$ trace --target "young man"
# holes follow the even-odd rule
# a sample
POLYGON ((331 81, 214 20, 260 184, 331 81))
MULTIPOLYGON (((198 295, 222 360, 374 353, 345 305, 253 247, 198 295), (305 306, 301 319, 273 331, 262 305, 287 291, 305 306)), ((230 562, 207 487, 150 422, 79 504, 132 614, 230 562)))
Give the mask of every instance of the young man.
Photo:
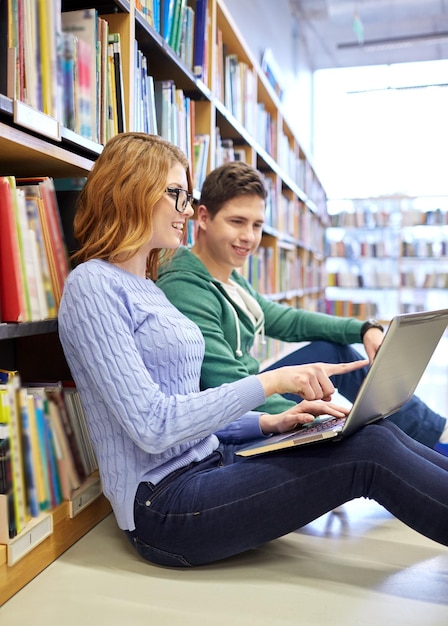
MULTIPOLYGON (((258 334, 262 340, 266 336, 288 342, 312 342, 292 352, 267 369, 273 369, 281 366, 321 362, 347 362, 361 359, 361 355, 349 344, 362 343, 371 362, 383 338, 382 327, 375 320, 362 321, 298 309, 272 302, 255 291, 236 269, 242 268, 246 260, 257 248, 261 241, 267 193, 262 176, 257 170, 242 162, 230 162, 212 171, 205 179, 197 212, 197 238, 191 249, 184 247, 179 249, 172 260, 161 267, 157 283, 172 303, 199 326, 205 339, 205 353, 201 375, 201 387, 205 389, 237 380, 260 371, 260 362, 250 354, 258 334)), ((401 409, 388 418, 413 438, 448 455, 448 424, 446 419, 433 411, 414 395, 401 409)), ((343 396, 352 402, 366 373, 366 368, 332 378, 334 385, 343 396)), ((270 414, 277 414, 286 410, 302 399, 298 396, 283 396, 271 395, 257 410, 270 414)))

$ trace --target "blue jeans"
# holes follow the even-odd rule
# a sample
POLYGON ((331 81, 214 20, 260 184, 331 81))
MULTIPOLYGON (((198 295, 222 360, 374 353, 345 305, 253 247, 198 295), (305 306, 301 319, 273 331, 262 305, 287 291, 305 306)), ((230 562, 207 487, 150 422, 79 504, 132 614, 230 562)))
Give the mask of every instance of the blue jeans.
MULTIPOLYGON (((442 432, 446 425, 446 419, 433 411, 421 400, 415 395, 396 412, 387 418, 397 425, 412 438, 432 448, 439 440, 442 432)), ((335 363, 348 362, 365 358, 351 346, 325 341, 315 341, 302 348, 292 352, 282 359, 276 362, 267 369, 274 369, 285 366, 319 362, 335 363)), ((367 372, 367 367, 346 374, 336 375, 331 378, 332 382, 342 396, 353 402, 360 386, 367 372)), ((303 398, 292 394, 285 394, 286 398, 299 402, 303 398)))
POLYGON ((448 545, 448 458, 414 441, 387 419, 366 427, 337 443, 319 443, 247 458, 235 455, 235 446, 223 445, 213 454, 204 460, 172 473, 157 485, 141 482, 136 495, 134 509, 136 531, 126 533, 139 554, 152 563, 173 567, 185 567, 211 563, 238 554, 296 530, 329 511, 354 498, 365 497, 376 501, 411 528, 444 545, 448 545))

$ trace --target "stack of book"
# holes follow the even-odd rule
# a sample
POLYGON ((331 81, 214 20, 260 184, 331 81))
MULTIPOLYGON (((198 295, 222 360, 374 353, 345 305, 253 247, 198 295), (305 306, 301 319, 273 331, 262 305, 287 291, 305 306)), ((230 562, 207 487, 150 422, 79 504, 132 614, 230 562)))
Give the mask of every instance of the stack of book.
POLYGON ((207 7, 207 0, 136 0, 136 10, 145 20, 166 42, 180 58, 189 70, 193 71, 195 76, 207 83, 207 48, 208 42, 207 7))
POLYGON ((104 144, 113 135, 124 130, 124 109, 120 38, 119 34, 110 33, 108 22, 99 16, 96 9, 83 9, 61 13, 60 0, 42 0, 37 3, 28 3, 25 11, 19 11, 17 3, 10 3, 11 8, 8 22, 8 96, 50 116, 67 128, 90 140, 104 144))
POLYGON ((1 320, 5 322, 19 322, 36 321, 56 317, 64 283, 69 271, 69 264, 53 180, 49 178, 35 178, 17 179, 12 176, 0 177, 0 220, 2 224, 0 231, 0 308, 1 320))
POLYGON ((0 542, 6 543, 5 539, 12 539, 22 531, 31 519, 52 510, 65 500, 70 500, 71 496, 98 467, 87 429, 85 419, 76 389, 58 382, 50 383, 21 383, 18 372, 0 371, 0 542))

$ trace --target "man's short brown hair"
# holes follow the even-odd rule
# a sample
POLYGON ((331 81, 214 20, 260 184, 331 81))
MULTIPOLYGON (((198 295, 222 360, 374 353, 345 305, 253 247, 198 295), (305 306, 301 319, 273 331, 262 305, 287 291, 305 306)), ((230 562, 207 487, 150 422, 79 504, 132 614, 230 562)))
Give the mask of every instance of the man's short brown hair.
POLYGON ((268 193, 264 182, 263 175, 255 168, 241 161, 234 161, 225 164, 211 171, 206 178, 203 184, 201 192, 200 203, 206 206, 209 214, 213 217, 217 214, 224 204, 235 197, 248 196, 258 196, 264 200, 266 200, 268 193))

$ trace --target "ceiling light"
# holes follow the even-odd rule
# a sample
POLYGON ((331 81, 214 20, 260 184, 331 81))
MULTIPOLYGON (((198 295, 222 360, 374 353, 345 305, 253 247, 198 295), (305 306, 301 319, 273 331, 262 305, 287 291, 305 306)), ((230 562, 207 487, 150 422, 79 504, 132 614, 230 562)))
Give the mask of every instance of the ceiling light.
POLYGON ((440 43, 444 44, 448 43, 448 32, 440 32, 436 33, 432 33, 399 37, 370 40, 364 41, 364 43, 353 42, 337 44, 337 49, 342 50, 361 49, 365 51, 374 51, 410 47, 421 44, 435 44, 440 43))

